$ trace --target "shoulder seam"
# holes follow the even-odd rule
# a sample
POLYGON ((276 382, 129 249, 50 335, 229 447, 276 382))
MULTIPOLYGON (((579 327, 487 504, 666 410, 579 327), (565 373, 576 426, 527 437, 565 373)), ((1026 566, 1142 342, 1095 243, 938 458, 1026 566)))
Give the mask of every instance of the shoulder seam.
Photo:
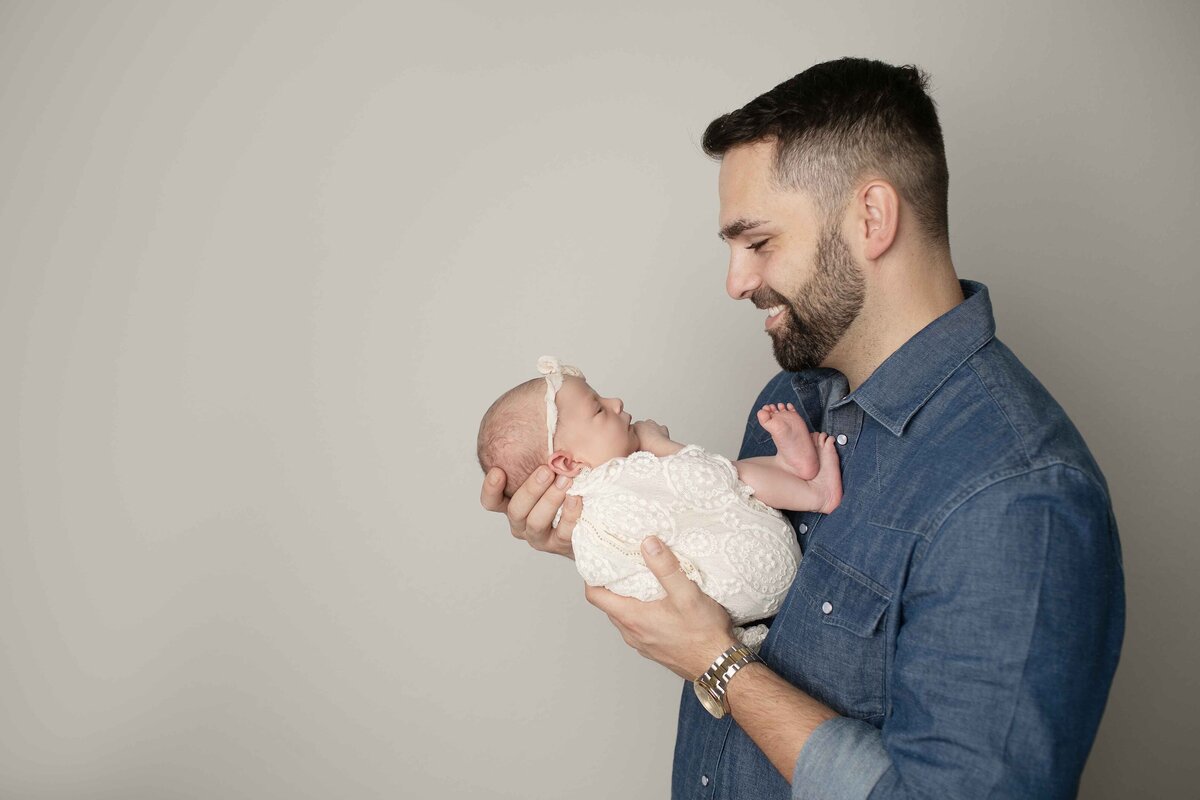
POLYGON ((1028 452, 1024 438, 1019 431, 1003 406, 998 400, 987 383, 972 362, 973 358, 967 360, 966 365, 975 376, 980 385, 987 394, 992 403, 1003 417, 1016 438, 1026 462, 1032 464, 1032 460, 1028 452))
POLYGON ((1011 468, 987 475, 978 485, 962 491, 944 505, 937 515, 937 522, 933 525, 929 538, 930 542, 939 534, 946 521, 967 502, 983 491, 1006 481, 1033 473, 1058 467, 1062 467, 1079 475, 1107 498, 1107 490, 1090 474, 1076 465, 1060 459, 1040 464, 1033 464, 1018 468, 1011 468))

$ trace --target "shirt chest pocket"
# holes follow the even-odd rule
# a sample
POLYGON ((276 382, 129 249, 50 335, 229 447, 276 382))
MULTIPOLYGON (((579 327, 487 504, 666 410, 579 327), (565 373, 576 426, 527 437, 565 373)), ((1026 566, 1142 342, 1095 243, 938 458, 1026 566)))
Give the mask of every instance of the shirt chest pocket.
POLYGON ((783 608, 771 626, 771 635, 767 642, 768 662, 791 682, 841 713, 862 719, 882 716, 884 712, 886 647, 885 620, 891 597, 873 581, 819 548, 810 547, 803 557, 798 574, 783 608))

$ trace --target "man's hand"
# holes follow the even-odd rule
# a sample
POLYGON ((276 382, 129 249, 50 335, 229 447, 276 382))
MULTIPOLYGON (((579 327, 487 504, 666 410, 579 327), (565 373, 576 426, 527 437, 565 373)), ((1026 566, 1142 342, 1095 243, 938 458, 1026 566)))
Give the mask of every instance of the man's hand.
POLYGON ((502 469, 494 466, 485 477, 481 493, 481 504, 485 509, 506 514, 513 537, 524 540, 534 549, 574 558, 571 540, 572 532, 582 510, 582 500, 576 496, 567 497, 565 493, 571 484, 571 479, 563 476, 552 482, 553 472, 543 464, 513 494, 512 498, 505 498, 504 491, 507 477, 502 469), (557 528, 551 525, 560 506, 564 509, 557 528))
POLYGON ((584 593, 588 601, 605 612, 621 634, 625 642, 643 656, 661 664, 682 678, 694 680, 708 668, 716 657, 738 641, 733 637, 730 615, 720 604, 702 592, 696 584, 684 575, 675 556, 657 537, 651 536, 642 541, 643 558, 667 593, 665 598, 647 603, 618 595, 604 588, 587 586, 584 593))

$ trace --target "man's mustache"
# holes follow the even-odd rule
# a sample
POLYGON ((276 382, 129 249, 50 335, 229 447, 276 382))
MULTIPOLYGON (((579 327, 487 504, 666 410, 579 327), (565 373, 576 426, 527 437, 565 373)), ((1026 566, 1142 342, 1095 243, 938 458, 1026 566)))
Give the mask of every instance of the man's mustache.
POLYGON ((763 287, 751 294, 751 301, 758 309, 765 309, 780 305, 785 305, 790 308, 792 304, 789 300, 773 290, 767 287, 763 287))

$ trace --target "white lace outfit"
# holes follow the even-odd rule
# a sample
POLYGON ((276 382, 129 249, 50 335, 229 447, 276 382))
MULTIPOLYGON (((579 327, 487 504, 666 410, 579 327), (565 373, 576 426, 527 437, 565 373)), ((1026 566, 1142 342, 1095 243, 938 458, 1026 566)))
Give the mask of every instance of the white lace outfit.
MULTIPOLYGON (((751 496, 755 490, 738 479, 735 466, 726 458, 690 444, 674 455, 659 457, 643 450, 582 471, 566 493, 583 497, 582 514, 572 534, 576 566, 586 583, 645 601, 658 600, 666 594, 641 557, 640 541, 655 533, 676 555, 685 575, 728 610, 736 626, 776 614, 796 574, 800 553, 793 529, 781 513, 751 496)), ((756 651, 768 631, 764 624, 734 629, 735 636, 756 651)))

